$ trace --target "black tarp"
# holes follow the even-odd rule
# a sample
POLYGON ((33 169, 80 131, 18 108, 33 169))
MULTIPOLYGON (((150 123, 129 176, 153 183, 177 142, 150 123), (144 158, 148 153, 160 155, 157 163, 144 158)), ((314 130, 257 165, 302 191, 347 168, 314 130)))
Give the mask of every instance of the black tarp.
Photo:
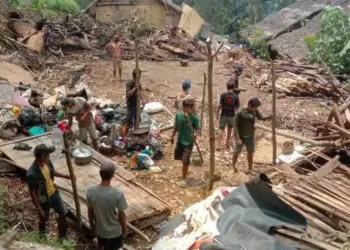
MULTIPOLYGON (((291 207, 280 199, 269 187, 270 181, 265 174, 261 174, 254 179, 238 187, 221 202, 221 207, 225 210, 220 215, 217 225, 220 234, 215 239, 215 243, 202 245, 200 250, 254 250, 258 249, 263 250, 292 250, 296 248, 285 244, 279 240, 269 235, 270 228, 280 226, 287 226, 304 228, 307 224, 305 218, 291 207)), ((182 222, 182 216, 179 216, 169 222, 161 228, 161 237, 170 233, 182 222)))

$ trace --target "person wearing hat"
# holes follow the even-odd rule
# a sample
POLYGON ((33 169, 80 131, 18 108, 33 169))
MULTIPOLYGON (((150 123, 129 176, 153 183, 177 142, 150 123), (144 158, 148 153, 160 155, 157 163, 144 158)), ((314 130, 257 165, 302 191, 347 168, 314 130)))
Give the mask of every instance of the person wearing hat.
POLYGON ((75 116, 78 123, 79 131, 80 135, 80 139, 83 143, 87 144, 87 134, 89 133, 94 148, 97 149, 98 145, 97 141, 98 137, 97 138, 97 133, 93 119, 93 116, 91 112, 92 107, 84 98, 80 97, 62 97, 61 100, 61 104, 65 109, 66 113, 68 116, 68 125, 71 129, 73 122, 73 116, 75 116))
POLYGON ((227 128, 226 147, 229 148, 233 125, 234 125, 234 119, 235 113, 238 109, 240 105, 238 95, 234 94, 235 85, 234 81, 231 81, 226 84, 227 88, 227 92, 222 93, 220 97, 220 101, 218 106, 217 109, 217 119, 219 119, 219 129, 221 130, 220 135, 220 148, 222 139, 224 137, 225 131, 226 126, 227 128))
POLYGON ((26 182, 29 188, 32 201, 39 215, 39 232, 45 235, 46 229, 46 224, 49 218, 50 208, 53 208, 58 216, 58 227, 59 237, 63 238, 67 236, 67 227, 65 219, 67 212, 67 210, 57 189, 54 183, 54 177, 59 177, 67 179, 71 179, 69 175, 62 174, 56 171, 50 158, 50 154, 55 151, 55 147, 49 147, 44 144, 40 144, 34 148, 34 155, 35 159, 26 174, 26 182))
POLYGON ((191 86, 191 79, 185 79, 182 84, 182 91, 177 94, 175 101, 175 108, 179 111, 183 111, 183 109, 182 102, 187 98, 192 98, 190 94, 189 93, 191 86))
POLYGON ((171 139, 171 143, 173 144, 176 133, 178 134, 177 139, 174 155, 175 160, 182 160, 182 179, 176 183, 182 187, 187 187, 187 182, 186 180, 190 163, 191 153, 192 155, 193 146, 200 128, 199 120, 194 111, 195 102, 193 98, 188 98, 183 101, 183 111, 178 111, 176 115, 174 124, 174 128, 171 139))
POLYGON ((235 114, 234 121, 234 137, 235 141, 233 159, 233 168, 236 173, 237 171, 236 165, 238 157, 242 150, 245 145, 247 152, 247 158, 249 170, 252 170, 253 160, 253 156, 255 149, 255 130, 254 126, 255 122, 255 118, 262 120, 265 120, 271 117, 269 116, 264 117, 258 110, 261 105, 260 101, 256 96, 248 101, 247 107, 241 109, 235 114))
MULTIPOLYGON (((135 124, 137 113, 137 91, 139 88, 141 92, 141 86, 139 81, 139 85, 136 84, 137 71, 135 68, 132 73, 132 75, 133 79, 130 81, 126 83, 126 99, 127 107, 126 122, 128 126, 128 128, 132 128, 135 124)), ((140 81, 141 76, 141 71, 139 68, 139 79, 140 81)), ((143 102, 142 97, 140 92, 140 97, 142 102, 143 102)))
POLYGON ((107 160, 101 163, 99 174, 100 172, 101 181, 99 185, 89 187, 87 191, 87 200, 88 214, 91 230, 97 236, 98 244, 98 249, 109 250, 113 250, 122 249, 123 245, 123 240, 127 233, 127 229, 126 216, 124 211, 127 207, 127 205, 123 192, 117 188, 111 186, 111 181, 115 173, 115 165, 111 160, 107 160))
POLYGON ((240 94, 241 91, 246 91, 244 90, 239 88, 239 77, 242 75, 243 71, 243 66, 238 64, 239 65, 233 66, 234 72, 229 79, 228 83, 229 82, 234 82, 235 86, 234 94, 240 94))

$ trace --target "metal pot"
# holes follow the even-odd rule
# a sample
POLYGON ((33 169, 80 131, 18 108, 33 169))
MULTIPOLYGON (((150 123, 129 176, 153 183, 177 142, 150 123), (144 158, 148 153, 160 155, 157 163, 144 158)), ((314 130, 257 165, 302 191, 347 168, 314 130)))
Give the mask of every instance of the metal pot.
POLYGON ((89 149, 83 148, 74 148, 72 152, 72 157, 73 155, 76 164, 79 165, 85 165, 89 164, 92 160, 92 153, 89 149))

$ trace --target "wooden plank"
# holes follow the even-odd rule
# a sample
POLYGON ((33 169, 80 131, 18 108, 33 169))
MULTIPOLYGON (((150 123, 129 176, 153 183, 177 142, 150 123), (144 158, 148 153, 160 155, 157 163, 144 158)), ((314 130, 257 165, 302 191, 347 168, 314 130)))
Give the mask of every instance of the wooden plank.
MULTIPOLYGON (((120 189, 125 195, 128 205, 126 212, 127 218, 129 222, 135 222, 149 218, 151 216, 167 214, 168 215, 170 210, 169 206, 158 197, 148 190, 139 185, 129 181, 123 176, 116 174, 112 180, 111 185, 120 189)), ((99 162, 108 159, 100 154, 95 153, 97 156, 99 161, 93 161, 85 166, 78 166, 73 162, 74 171, 76 172, 77 188, 79 193, 82 197, 86 197, 86 192, 89 186, 99 184, 100 180, 99 171, 99 162)), ((14 144, 8 143, 0 147, 0 150, 9 158, 24 170, 28 170, 34 160, 33 149, 30 151, 19 151, 13 150, 14 144)), ((54 165, 56 170, 64 174, 68 174, 68 170, 65 158, 61 152, 55 151, 50 157, 54 165)), ((29 139, 25 138, 26 143, 34 148, 38 144, 44 143, 48 144, 51 140, 50 136, 45 135, 29 139)), ((62 192, 62 197, 64 201, 70 208, 74 208, 74 201, 71 195, 62 192)), ((71 187, 70 180, 59 178, 55 178, 55 183, 61 186, 67 187, 71 187)), ((84 221, 88 221, 87 209, 86 204, 82 204, 81 213, 84 221)))
POLYGON ((343 129, 344 127, 344 125, 341 119, 341 116, 338 106, 335 106, 334 109, 334 118, 338 126, 342 127, 343 129))

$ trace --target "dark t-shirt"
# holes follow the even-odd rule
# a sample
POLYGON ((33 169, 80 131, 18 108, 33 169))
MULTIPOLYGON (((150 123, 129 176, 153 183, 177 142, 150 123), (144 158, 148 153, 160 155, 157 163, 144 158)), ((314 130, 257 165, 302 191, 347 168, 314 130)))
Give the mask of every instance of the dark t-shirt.
POLYGON ((230 91, 224 93, 222 93, 220 98, 221 110, 221 116, 226 117, 234 117, 235 113, 235 110, 239 108, 239 99, 238 95, 235 94, 230 91))
MULTIPOLYGON (((132 107, 136 107, 137 105, 137 92, 136 92, 128 98, 127 99, 127 106, 131 108, 132 107)), ((130 92, 135 86, 135 82, 132 80, 127 83, 126 84, 126 93, 130 92)))

